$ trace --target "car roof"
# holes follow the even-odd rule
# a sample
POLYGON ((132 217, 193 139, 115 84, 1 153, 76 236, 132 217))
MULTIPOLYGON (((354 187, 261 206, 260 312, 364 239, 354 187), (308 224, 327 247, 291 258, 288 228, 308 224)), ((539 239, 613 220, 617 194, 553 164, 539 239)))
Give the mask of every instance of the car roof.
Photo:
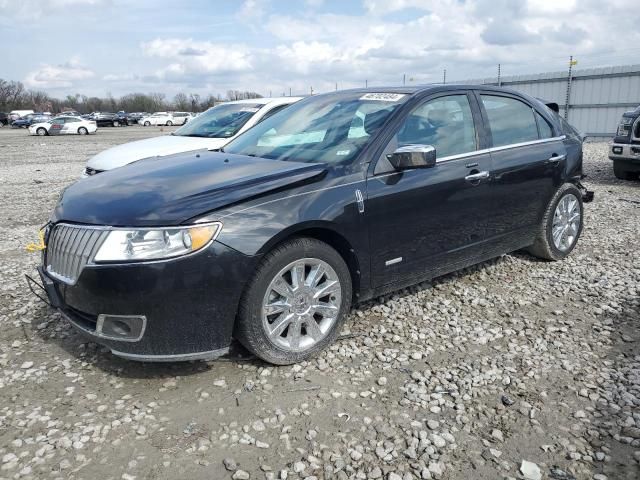
MULTIPOLYGON (((468 84, 448 83, 446 84, 435 84, 395 87, 374 87, 358 88, 346 90, 342 90, 342 92, 350 92, 366 94, 367 93, 387 93, 408 94, 410 95, 426 93, 435 93, 441 91, 445 91, 460 89, 467 89, 511 93, 516 94, 522 97, 522 93, 509 88, 489 85, 468 84)), ((328 92, 330 94, 335 92, 328 92)))

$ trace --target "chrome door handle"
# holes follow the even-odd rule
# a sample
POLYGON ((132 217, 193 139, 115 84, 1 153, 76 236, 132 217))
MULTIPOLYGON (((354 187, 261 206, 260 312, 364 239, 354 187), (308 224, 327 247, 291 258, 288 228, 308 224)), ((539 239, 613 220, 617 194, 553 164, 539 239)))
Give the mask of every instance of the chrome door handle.
POLYGON ((490 175, 488 171, 483 171, 465 176, 465 180, 468 182, 474 182, 479 181, 484 179, 488 179, 490 175))
POLYGON ((555 155, 546 160, 547 161, 544 163, 550 164, 548 163, 556 164, 560 162, 560 161, 564 161, 566 159, 566 155, 562 154, 564 155, 555 155))

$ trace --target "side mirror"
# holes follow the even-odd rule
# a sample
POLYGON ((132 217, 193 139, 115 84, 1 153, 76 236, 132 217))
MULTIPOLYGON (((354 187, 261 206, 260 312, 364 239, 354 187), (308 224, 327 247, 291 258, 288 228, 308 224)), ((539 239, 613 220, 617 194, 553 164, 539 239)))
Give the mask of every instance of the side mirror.
POLYGON ((397 170, 402 170, 416 168, 430 168, 436 166, 436 148, 430 145, 406 145, 395 150, 392 154, 388 154, 387 158, 393 167, 397 170))

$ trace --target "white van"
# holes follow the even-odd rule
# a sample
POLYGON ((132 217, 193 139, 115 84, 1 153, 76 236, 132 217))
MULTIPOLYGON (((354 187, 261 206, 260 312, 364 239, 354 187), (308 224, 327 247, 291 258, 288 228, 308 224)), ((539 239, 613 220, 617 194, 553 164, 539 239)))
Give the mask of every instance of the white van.
POLYGON ((212 150, 221 148, 235 138, 261 121, 302 98, 300 97, 282 97, 278 98, 262 98, 233 101, 220 104, 195 117, 171 134, 132 142, 113 147, 97 154, 89 159, 82 175, 84 177, 122 166, 144 158, 164 156, 202 149, 212 150))

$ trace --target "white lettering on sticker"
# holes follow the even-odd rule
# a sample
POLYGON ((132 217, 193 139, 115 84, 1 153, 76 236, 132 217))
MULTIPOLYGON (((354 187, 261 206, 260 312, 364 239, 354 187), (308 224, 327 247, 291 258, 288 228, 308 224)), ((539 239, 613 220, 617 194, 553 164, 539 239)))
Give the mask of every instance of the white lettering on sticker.
POLYGON ((360 98, 360 100, 373 100, 390 102, 394 102, 398 101, 403 98, 406 94, 384 93, 367 93, 360 98))
POLYGON ((350 152, 350 150, 339 150, 341 151, 337 151, 336 154, 338 156, 345 156, 349 154, 350 152))

